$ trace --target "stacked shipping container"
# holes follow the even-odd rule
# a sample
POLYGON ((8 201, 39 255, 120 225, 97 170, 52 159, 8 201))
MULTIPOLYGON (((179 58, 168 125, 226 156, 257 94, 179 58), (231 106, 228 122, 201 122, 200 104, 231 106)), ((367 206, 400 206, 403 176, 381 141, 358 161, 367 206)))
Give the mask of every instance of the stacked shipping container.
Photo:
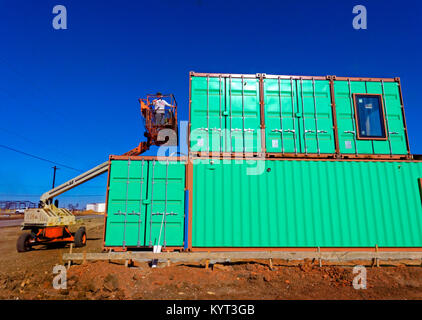
POLYGON ((190 73, 190 151, 188 159, 155 159, 144 157, 111 157, 104 246, 108 248, 147 247, 158 244, 174 249, 207 250, 234 250, 333 247, 347 248, 356 247, 422 247, 422 212, 419 183, 422 172, 422 162, 413 161, 410 154, 399 79, 276 76, 261 74, 251 75, 190 73))
MULTIPOLYGON (((322 157, 335 156, 351 157, 404 158, 410 154, 408 143, 399 79, 363 78, 338 78, 334 76, 318 77, 274 76, 262 74, 250 75, 201 74, 191 73, 190 124, 190 149, 199 155, 209 153, 255 153, 265 152, 270 156, 322 157), (382 114, 384 137, 359 137, 357 112, 359 101, 373 96, 382 114)), ((369 118, 376 116, 374 105, 369 118)), ((375 103, 368 103, 364 106, 371 106, 375 103)))

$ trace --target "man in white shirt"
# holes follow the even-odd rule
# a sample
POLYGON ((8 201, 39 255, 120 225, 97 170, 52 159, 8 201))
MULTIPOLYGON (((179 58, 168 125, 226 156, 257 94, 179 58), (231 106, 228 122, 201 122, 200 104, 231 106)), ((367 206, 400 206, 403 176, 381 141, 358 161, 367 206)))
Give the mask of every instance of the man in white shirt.
POLYGON ((163 97, 161 93, 159 92, 156 94, 157 98, 158 99, 154 99, 152 103, 154 107, 155 120, 155 124, 158 125, 163 125, 163 121, 165 113, 165 106, 171 106, 169 103, 162 98, 163 97))

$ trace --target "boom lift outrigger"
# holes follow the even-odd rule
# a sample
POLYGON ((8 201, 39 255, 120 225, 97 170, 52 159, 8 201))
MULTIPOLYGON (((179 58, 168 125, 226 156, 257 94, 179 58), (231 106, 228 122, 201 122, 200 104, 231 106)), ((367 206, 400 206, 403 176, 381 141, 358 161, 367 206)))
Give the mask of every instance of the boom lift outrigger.
MULTIPOLYGON (((60 243, 65 244, 73 241, 76 247, 84 246, 86 243, 86 231, 84 227, 79 228, 76 233, 71 233, 68 226, 76 223, 74 215, 68 210, 64 208, 58 208, 58 203, 54 204, 52 202, 53 198, 82 184, 108 171, 109 166, 109 162, 107 161, 44 193, 40 199, 39 208, 35 209, 26 209, 22 226, 22 230, 30 230, 30 232, 22 234, 18 239, 17 244, 17 251, 22 252, 30 250, 33 245, 43 244, 60 243)), ((156 124, 153 102, 157 97, 156 95, 147 95, 146 99, 139 99, 141 110, 141 114, 144 120, 145 131, 144 135, 148 141, 143 141, 135 148, 123 154, 126 156, 136 156, 145 152, 153 145, 159 146, 169 142, 172 137, 176 140, 172 143, 177 143, 177 103, 173 94, 168 94, 160 97, 169 99, 171 107, 166 107, 162 124, 156 124), (160 135, 160 131, 166 129, 172 130, 165 133, 160 135)))

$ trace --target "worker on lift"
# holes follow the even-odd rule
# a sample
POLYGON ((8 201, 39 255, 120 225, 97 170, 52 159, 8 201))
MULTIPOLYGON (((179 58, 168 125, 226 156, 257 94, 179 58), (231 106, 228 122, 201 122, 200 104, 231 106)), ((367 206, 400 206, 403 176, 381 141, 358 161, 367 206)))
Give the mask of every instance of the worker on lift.
POLYGON ((158 92, 156 95, 158 99, 154 99, 152 102, 154 110, 154 114, 155 122, 156 125, 164 125, 163 121, 165 117, 165 108, 166 106, 171 107, 171 106, 168 102, 163 99, 163 97, 162 93, 158 92))

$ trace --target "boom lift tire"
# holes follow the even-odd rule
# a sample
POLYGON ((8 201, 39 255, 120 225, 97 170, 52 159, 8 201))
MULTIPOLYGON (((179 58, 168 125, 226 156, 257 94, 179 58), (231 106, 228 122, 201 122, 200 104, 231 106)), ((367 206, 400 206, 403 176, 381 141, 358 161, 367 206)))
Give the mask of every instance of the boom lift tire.
POLYGON ((31 249, 31 245, 30 243, 34 238, 31 233, 24 233, 20 235, 17 241, 17 251, 20 252, 25 252, 30 250, 31 249))
POLYGON ((86 245, 86 231, 85 227, 80 227, 75 234, 74 239, 75 248, 76 247, 82 247, 86 245))

